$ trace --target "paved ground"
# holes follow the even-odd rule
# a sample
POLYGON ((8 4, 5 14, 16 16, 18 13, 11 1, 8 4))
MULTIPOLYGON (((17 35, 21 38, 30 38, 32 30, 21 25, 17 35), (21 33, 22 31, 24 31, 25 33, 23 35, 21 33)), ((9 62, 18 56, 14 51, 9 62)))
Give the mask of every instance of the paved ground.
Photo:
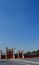
MULTIPOLYGON (((26 58, 26 59, 21 59, 21 60, 24 60, 25 61, 26 60, 26 61, 39 62, 39 58, 26 58)), ((20 60, 20 59, 19 60, 20 60)))
MULTIPOLYGON (((39 60, 39 59, 37 60, 37 61, 33 61, 28 59, 26 60, 26 59, 23 59, 23 60, 6 60, 6 61, 0 61, 0 65, 39 65, 39 61, 38 60, 39 60), (38 61, 38 62, 37 61, 38 61)), ((33 59, 34 60, 34 59, 33 59)))

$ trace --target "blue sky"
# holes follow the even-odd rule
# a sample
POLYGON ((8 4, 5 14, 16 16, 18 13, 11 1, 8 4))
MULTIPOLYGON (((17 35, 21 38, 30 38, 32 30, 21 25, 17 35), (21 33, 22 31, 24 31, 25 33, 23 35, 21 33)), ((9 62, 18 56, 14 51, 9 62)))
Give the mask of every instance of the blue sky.
POLYGON ((8 46, 8 47, 12 48, 10 47, 15 47, 18 51, 20 48, 20 50, 24 49, 23 50, 27 51, 31 50, 29 51, 34 50, 35 50, 39 49, 39 0, 0 0, 0 49, 3 49, 8 46))

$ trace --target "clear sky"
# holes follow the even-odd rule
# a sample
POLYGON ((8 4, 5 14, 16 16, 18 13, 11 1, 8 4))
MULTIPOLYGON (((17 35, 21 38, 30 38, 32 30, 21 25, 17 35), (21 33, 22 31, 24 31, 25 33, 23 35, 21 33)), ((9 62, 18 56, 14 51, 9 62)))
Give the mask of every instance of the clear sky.
POLYGON ((15 47, 17 50, 22 49, 27 51, 31 50, 29 51, 39 49, 39 0, 0 0, 0 49, 3 49, 8 46, 8 47, 12 48, 10 47, 15 47))

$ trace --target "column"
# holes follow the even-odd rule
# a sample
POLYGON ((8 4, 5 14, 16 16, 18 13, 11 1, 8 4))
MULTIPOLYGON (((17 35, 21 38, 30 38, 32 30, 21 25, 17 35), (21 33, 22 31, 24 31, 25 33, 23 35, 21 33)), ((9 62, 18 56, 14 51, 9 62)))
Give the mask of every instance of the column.
POLYGON ((1 60, 2 51, 1 49, 0 52, 0 58, 1 60))

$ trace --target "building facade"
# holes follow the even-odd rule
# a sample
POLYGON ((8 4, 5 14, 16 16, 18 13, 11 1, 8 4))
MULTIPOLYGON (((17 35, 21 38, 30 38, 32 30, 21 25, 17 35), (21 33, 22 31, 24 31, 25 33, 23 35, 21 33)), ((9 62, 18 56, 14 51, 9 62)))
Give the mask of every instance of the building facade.
POLYGON ((20 50, 16 53, 18 54, 14 54, 15 48, 8 49, 10 48, 6 47, 5 52, 2 52, 2 50, 0 50, 0 59, 11 59, 20 58, 24 58, 24 53, 23 52, 25 51, 20 50))
POLYGON ((9 49, 7 46, 6 51, 6 59, 14 59, 15 58, 14 53, 15 48, 9 49))
POLYGON ((18 58, 24 58, 24 53, 23 52, 25 51, 21 50, 18 50, 18 58))

